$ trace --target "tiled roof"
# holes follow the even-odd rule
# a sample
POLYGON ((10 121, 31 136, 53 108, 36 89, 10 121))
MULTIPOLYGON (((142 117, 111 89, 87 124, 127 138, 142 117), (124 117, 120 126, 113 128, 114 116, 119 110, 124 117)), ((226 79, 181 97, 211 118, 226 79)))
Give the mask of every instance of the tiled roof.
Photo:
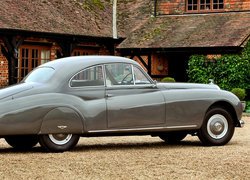
POLYGON ((95 0, 97 1, 89 0, 2 0, 0 3, 0 29, 9 29, 24 30, 38 32, 43 32, 64 34, 77 35, 89 36, 106 37, 112 37, 112 5, 109 1, 105 0, 95 0))
POLYGON ((146 21, 150 18, 153 4, 153 0, 118 0, 117 9, 117 15, 118 21, 117 19, 118 31, 118 35, 121 37, 127 37, 133 31, 140 28, 141 26, 145 24, 146 21))
POLYGON ((250 35, 250 12, 236 13, 218 13, 214 14, 194 15, 187 15, 165 16, 155 18, 151 18, 140 28, 131 33, 117 48, 172 48, 195 47, 203 47, 240 46, 250 35))

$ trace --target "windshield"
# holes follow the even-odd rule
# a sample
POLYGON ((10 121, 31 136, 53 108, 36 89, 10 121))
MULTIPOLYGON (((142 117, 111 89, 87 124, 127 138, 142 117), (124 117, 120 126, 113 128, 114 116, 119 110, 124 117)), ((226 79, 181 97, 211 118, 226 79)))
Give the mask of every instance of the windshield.
POLYGON ((28 74, 23 81, 26 82, 32 82, 43 83, 48 81, 52 76, 55 70, 53 68, 49 67, 40 67, 42 68, 38 68, 34 70, 29 74, 28 74))

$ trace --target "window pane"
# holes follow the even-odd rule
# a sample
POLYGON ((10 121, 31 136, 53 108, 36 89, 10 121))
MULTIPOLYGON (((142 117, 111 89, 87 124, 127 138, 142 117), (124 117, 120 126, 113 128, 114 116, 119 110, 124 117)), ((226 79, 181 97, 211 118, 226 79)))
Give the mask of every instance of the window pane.
POLYGON ((90 86, 104 86, 103 73, 102 66, 95 66, 82 71, 75 75, 72 79, 70 83, 71 87, 75 87, 90 86))
POLYGON ((136 85, 141 84, 150 84, 150 82, 146 76, 145 76, 141 70, 134 66, 134 70, 133 68, 134 72, 135 84, 138 84, 136 85))
MULTIPOLYGON (((43 83, 48 81, 52 76, 54 72, 54 69, 46 67, 42 67, 44 68, 40 68, 36 69, 29 74, 24 80, 26 82, 32 82, 43 83)), ((28 71, 27 69, 25 73, 28 73, 28 71)))
POLYGON ((38 49, 32 49, 31 53, 32 51, 31 62, 31 67, 32 69, 38 66, 38 58, 39 60, 38 53, 38 49))
POLYGON ((106 77, 106 82, 107 86, 114 85, 132 85, 134 84, 133 80, 132 67, 130 64, 116 63, 115 64, 111 64, 105 65, 106 77))
POLYGON ((43 64, 50 61, 50 50, 41 50, 41 64, 43 64))

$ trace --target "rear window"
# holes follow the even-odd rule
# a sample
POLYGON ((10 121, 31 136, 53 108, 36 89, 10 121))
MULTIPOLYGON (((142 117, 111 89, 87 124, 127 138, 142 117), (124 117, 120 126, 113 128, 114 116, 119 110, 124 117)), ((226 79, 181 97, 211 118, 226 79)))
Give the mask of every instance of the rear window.
POLYGON ((42 83, 46 82, 51 78, 55 71, 53 68, 49 67, 40 67, 42 68, 38 68, 34 70, 29 74, 25 77, 24 82, 33 82, 42 83))

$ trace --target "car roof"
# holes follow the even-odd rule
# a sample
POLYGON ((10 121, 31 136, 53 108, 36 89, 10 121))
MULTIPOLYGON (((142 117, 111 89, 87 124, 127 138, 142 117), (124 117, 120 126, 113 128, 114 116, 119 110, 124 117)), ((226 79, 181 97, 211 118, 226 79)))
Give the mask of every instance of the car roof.
POLYGON ((45 67, 49 67, 55 69, 55 72, 52 78, 48 83, 53 84, 63 84, 63 82, 67 82, 73 75, 82 70, 88 67, 89 67, 101 64, 116 63, 128 63, 137 65, 141 66, 135 61, 124 57, 114 56, 97 56, 99 55, 93 56, 88 55, 86 56, 73 56, 54 60, 39 66, 38 68, 45 67))
POLYGON ((114 56, 100 56, 97 55, 93 56, 73 56, 59 59, 51 61, 40 66, 41 67, 51 67, 55 69, 56 70, 58 69, 67 71, 67 72, 72 70, 73 69, 75 71, 86 68, 87 67, 96 65, 100 64, 115 63, 124 63, 139 64, 135 61, 124 57, 114 56))

